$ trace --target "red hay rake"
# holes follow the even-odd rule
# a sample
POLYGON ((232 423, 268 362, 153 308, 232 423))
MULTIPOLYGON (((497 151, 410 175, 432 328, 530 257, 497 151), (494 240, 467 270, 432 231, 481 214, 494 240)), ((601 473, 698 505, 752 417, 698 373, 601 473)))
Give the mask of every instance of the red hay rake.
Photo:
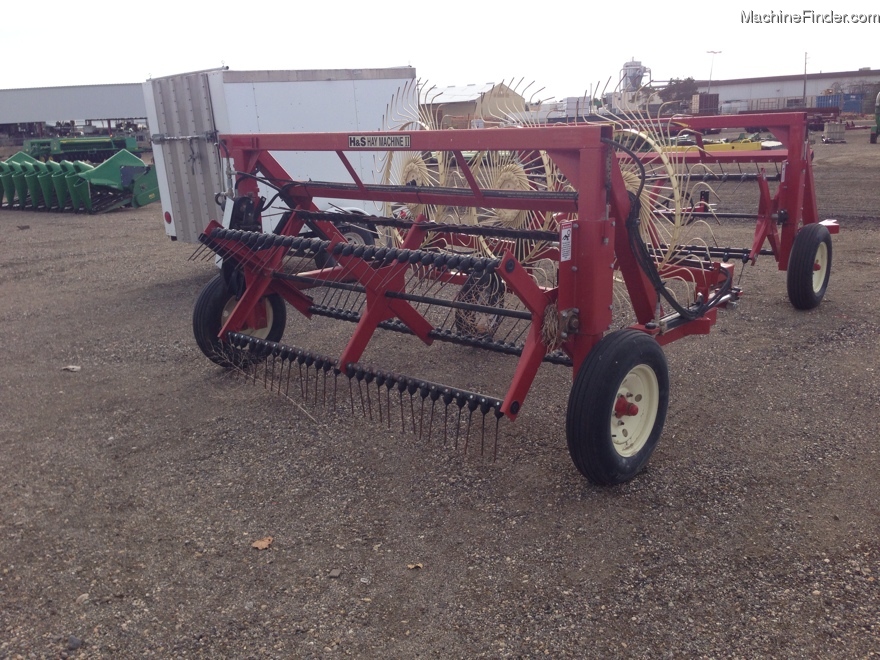
POLYGON ((820 303, 830 277, 832 221, 818 222, 805 115, 792 113, 749 117, 772 131, 784 149, 769 151, 705 151, 699 131, 730 126, 730 118, 676 118, 676 127, 695 133, 698 146, 675 154, 675 168, 699 168, 704 181, 737 177, 758 182, 759 198, 753 244, 749 249, 666 243, 659 225, 716 215, 704 199, 683 209, 662 205, 658 189, 670 186, 670 167, 655 169, 659 157, 637 136, 641 128, 601 125, 346 134, 221 135, 219 145, 234 167, 237 177, 228 227, 212 221, 200 238, 204 249, 222 257, 222 272, 203 289, 194 309, 194 332, 201 350, 218 364, 239 368, 271 390, 335 406, 340 374, 349 377, 350 409, 391 424, 392 412, 422 438, 441 433, 456 444, 487 446, 485 416, 495 416, 493 455, 497 452, 499 419, 516 419, 542 362, 571 366, 573 377, 566 422, 569 451, 577 468, 594 483, 613 484, 630 479, 644 466, 659 440, 668 406, 669 378, 662 346, 687 335, 709 333, 719 308, 737 300, 741 292, 734 284, 735 262, 753 262, 760 254, 771 255, 788 275, 789 297, 796 308, 809 309, 820 303), (413 335, 423 343, 448 342, 514 356, 517 364, 507 390, 498 398, 373 366, 363 356, 377 330, 413 335), (420 185, 417 179, 373 185, 360 179, 349 158, 362 151, 413 154, 425 168, 435 167, 439 154, 456 169, 455 184, 420 185), (288 305, 306 318, 323 317, 354 322, 354 331, 341 353, 322 353, 282 342, 288 305), (293 180, 271 154, 285 151, 335 152, 350 178, 340 182, 293 180), (542 183, 493 188, 484 173, 495 153, 514 163, 540 157, 542 183), (316 199, 368 201, 384 205, 385 212, 369 215, 343 210, 319 211, 316 199), (270 206, 260 196, 261 186, 275 189, 283 212, 273 234, 258 229, 270 206), (612 331, 620 306, 615 286, 631 304, 629 323, 612 331), (764 168, 776 168, 778 185, 772 195, 764 168), (672 293, 670 282, 684 283, 685 295, 672 293), (744 162, 756 164, 753 174, 735 168, 744 162), (516 225, 496 221, 516 215, 516 225))

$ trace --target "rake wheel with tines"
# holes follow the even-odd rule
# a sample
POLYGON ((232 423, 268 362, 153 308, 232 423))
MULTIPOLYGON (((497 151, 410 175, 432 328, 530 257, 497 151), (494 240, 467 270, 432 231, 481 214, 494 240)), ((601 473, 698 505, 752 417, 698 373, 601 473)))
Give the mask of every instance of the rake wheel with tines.
MULTIPOLYGON (((460 447, 497 451, 499 420, 518 417, 539 367, 544 363, 571 367, 573 380, 566 419, 569 450, 576 467, 592 482, 609 485, 630 479, 644 467, 662 433, 669 396, 669 375, 661 346, 689 335, 709 333, 719 308, 737 300, 742 292, 734 283, 735 260, 745 264, 763 254, 773 255, 782 271, 790 265, 800 272, 793 280, 820 299, 826 290, 831 248, 824 233, 837 230, 833 220, 818 224, 803 114, 771 114, 754 120, 771 127, 787 149, 747 154, 692 151, 676 154, 675 167, 721 169, 744 161, 783 166, 787 175, 771 196, 766 179, 759 177, 760 199, 752 248, 725 248, 667 238, 684 225, 661 226, 670 210, 664 190, 676 190, 678 171, 662 162, 664 173, 653 173, 659 151, 620 141, 622 124, 455 130, 409 130, 360 134, 220 135, 219 140, 237 173, 236 197, 258 199, 262 187, 273 188, 290 212, 275 234, 229 229, 213 221, 199 238, 208 257, 218 255, 243 288, 218 321, 213 306, 197 302, 194 327, 220 327, 205 353, 243 370, 254 383, 313 404, 341 406, 379 422, 460 447), (390 333, 415 338, 424 348, 440 341, 485 350, 516 360, 509 384, 498 383, 491 395, 447 384, 425 373, 401 374, 398 365, 374 365, 371 346, 390 333), (412 155, 450 153, 465 184, 415 179, 374 184, 359 179, 349 161, 350 154, 366 150, 412 155), (279 297, 300 316, 350 322, 355 329, 343 347, 313 349, 280 341, 266 317, 279 297), (553 186, 507 185, 481 177, 480 168, 490 160, 536 153, 558 172, 553 186), (351 178, 341 181, 292 180, 270 153, 287 150, 336 153, 351 178), (317 198, 369 201, 393 210, 379 217, 319 211, 317 198), (559 227, 533 222, 444 222, 430 210, 454 208, 476 218, 493 208, 496 217, 553 218, 559 227), (349 245, 339 228, 355 222, 376 227, 399 240, 371 245, 349 245), (551 282, 539 280, 518 245, 538 245, 556 273, 551 282), (614 330, 615 288, 623 288, 634 319, 626 327, 614 330), (327 254, 325 266, 315 268, 315 254, 327 254), (672 280, 686 283, 680 292, 669 288, 672 280)), ((735 117, 681 118, 693 130, 728 127, 735 117)), ((671 214, 683 213, 677 200, 671 214)), ((313 338, 325 342, 327 332, 313 338)))
MULTIPOLYGON (((390 151, 383 154, 379 167, 382 185, 470 188, 469 176, 482 189, 517 192, 565 190, 564 178, 544 151, 533 149, 519 150, 400 152, 390 151)), ((492 207, 470 207, 466 205, 403 205, 386 203, 385 214, 412 219, 420 215, 439 224, 459 224, 542 230, 554 233, 558 232, 557 214, 543 211, 492 207)), ((509 250, 540 285, 554 286, 556 281, 555 250, 547 241, 535 240, 522 231, 515 238, 475 234, 445 245, 435 240, 433 248, 455 253, 465 252, 497 257, 509 250)), ((443 91, 423 81, 413 81, 392 98, 383 122, 385 131, 405 131, 414 129, 435 130, 440 129, 443 91)), ((490 125, 525 126, 521 107, 514 102, 532 86, 510 80, 481 93, 481 104, 463 120, 490 125)), ((493 307, 503 306, 505 288, 502 279, 485 275, 470 277, 460 289, 455 300, 466 303, 478 302, 493 307)), ((491 339, 500 322, 498 315, 459 309, 455 311, 455 328, 463 333, 491 339)), ((387 243, 399 246, 406 232, 393 229, 387 232, 387 243)))

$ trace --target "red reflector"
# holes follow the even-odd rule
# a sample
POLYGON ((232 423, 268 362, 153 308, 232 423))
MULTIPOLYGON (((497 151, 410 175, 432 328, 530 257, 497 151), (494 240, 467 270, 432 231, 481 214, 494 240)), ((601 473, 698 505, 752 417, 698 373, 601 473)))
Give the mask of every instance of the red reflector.
POLYGON ((170 213, 166 211, 164 214, 164 219, 167 224, 171 224, 172 222, 172 217, 170 213))

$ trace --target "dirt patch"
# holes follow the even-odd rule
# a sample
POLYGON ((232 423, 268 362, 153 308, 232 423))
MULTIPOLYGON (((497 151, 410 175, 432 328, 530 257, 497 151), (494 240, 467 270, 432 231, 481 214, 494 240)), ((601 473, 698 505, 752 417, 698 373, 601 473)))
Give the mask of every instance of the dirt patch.
MULTIPOLYGON (((822 216, 841 217, 828 296, 817 310, 799 314, 786 300, 784 275, 766 258, 744 274, 745 297, 737 310, 723 312, 713 333, 668 345, 673 397, 663 438, 646 471, 627 485, 602 490, 585 483, 568 458, 563 427, 571 376, 564 367, 544 367, 517 424, 505 426, 496 462, 375 423, 352 411, 346 394, 337 407, 310 409, 316 423, 284 399, 230 375, 201 356, 192 338, 190 315, 199 289, 214 275, 211 263, 186 261, 192 247, 165 239, 158 206, 95 217, 0 210, 0 333, 5 358, 0 365, 0 657, 312 657, 333 653, 364 657, 871 657, 880 649, 880 489, 876 415, 880 361, 877 315, 871 302, 880 268, 880 149, 862 132, 847 145, 815 145, 817 186, 822 216), (252 546, 269 536, 273 542, 263 551, 252 546)), ((463 347, 417 348, 388 345, 414 372, 429 361, 489 383, 508 360, 463 347)), ((734 221, 715 227, 720 240, 748 246, 752 226, 734 221)), ((297 319, 285 334, 308 345, 310 329, 297 319)))

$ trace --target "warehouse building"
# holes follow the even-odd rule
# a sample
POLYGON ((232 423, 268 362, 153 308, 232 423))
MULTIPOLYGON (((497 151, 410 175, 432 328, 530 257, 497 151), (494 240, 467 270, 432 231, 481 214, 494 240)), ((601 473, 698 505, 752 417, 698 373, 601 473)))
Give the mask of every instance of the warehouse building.
MULTIPOLYGON (((97 134, 118 131, 120 126, 127 130, 136 131, 136 127, 146 125, 146 109, 142 83, 131 83, 0 90, 0 145, 19 143, 25 137, 41 137, 50 135, 97 134)), ((146 132, 142 131, 141 139, 146 139, 146 132)))
POLYGON ((741 111, 781 110, 805 107, 838 107, 843 113, 865 114, 874 112, 874 100, 880 87, 880 70, 867 67, 854 71, 800 74, 768 77, 722 80, 697 80, 700 94, 717 94, 718 112, 729 114, 741 111))

